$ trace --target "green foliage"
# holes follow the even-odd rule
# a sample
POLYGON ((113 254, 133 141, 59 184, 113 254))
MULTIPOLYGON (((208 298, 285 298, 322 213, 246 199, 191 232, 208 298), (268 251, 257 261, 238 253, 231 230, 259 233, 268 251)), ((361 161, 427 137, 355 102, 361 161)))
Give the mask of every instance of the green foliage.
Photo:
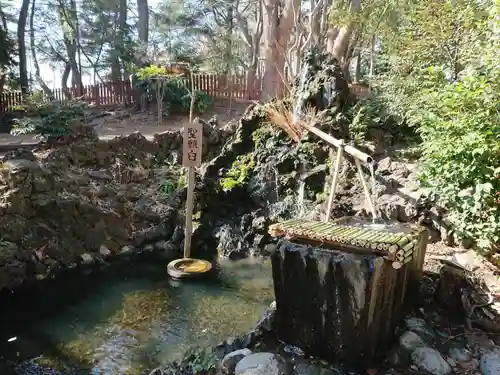
POLYGON ((166 198, 170 197, 172 193, 176 190, 181 189, 187 185, 185 174, 182 174, 183 170, 181 168, 180 174, 176 180, 175 177, 163 180, 160 184, 158 188, 159 193, 166 198))
POLYGON ((382 98, 384 93, 375 88, 370 95, 358 101, 348 110, 347 115, 350 123, 349 128, 349 137, 356 144, 360 145, 366 142, 369 138, 370 130, 383 130, 384 138, 376 141, 382 141, 386 145, 392 145, 396 142, 406 145, 417 145, 421 140, 414 128, 409 127, 407 121, 401 121, 401 117, 391 112, 382 98))
MULTIPOLYGON (((191 101, 191 94, 190 90, 187 86, 188 81, 186 77, 169 74, 166 68, 153 65, 139 69, 136 74, 137 81, 135 85, 141 91, 148 101, 153 101, 160 97, 163 101, 163 109, 164 113, 185 113, 189 112, 191 101)), ((194 111, 198 113, 205 113, 213 104, 212 99, 209 95, 201 91, 195 90, 195 104, 194 111)))
POLYGON ((12 135, 29 134, 34 134, 42 136, 60 136, 72 134, 70 124, 72 120, 78 119, 84 117, 84 112, 87 107, 87 103, 80 101, 75 100, 67 102, 53 102, 43 103, 31 102, 24 108, 29 116, 27 116, 17 122, 11 131, 12 135))
MULTIPOLYGON (((15 48, 16 44, 14 40, 7 29, 4 29, 2 25, 0 25, 0 71, 7 67, 11 66, 16 64, 13 59, 15 52, 15 48)), ((0 8, 0 17, 4 17, 2 10, 0 8)))
POLYGON ((497 192, 500 191, 500 114, 498 106, 500 102, 500 65, 492 69, 472 71, 460 81, 443 84, 443 72, 436 69, 429 69, 429 81, 436 83, 434 90, 427 90, 419 98, 411 112, 411 116, 420 123, 419 131, 423 140, 422 146, 425 166, 422 176, 422 182, 438 195, 440 200, 449 211, 449 219, 457 233, 463 237, 476 239, 479 247, 486 249, 500 240, 500 207, 496 201, 497 192))
MULTIPOLYGON (((409 6, 399 23, 399 32, 390 40, 385 40, 383 53, 389 54, 384 71, 380 72, 373 83, 382 110, 378 112, 382 118, 388 114, 398 126, 409 125, 415 128, 421 138, 421 144, 423 168, 420 181, 448 212, 447 219, 459 237, 475 240, 478 247, 487 250, 498 245, 500 238, 500 206, 497 201, 500 188, 500 113, 498 105, 500 101, 500 62, 498 58, 500 42, 494 27, 498 27, 498 11, 489 4, 466 0, 454 2, 431 0, 419 0, 409 6)), ((364 123, 366 111, 359 111, 354 117, 358 124, 364 123)))
POLYGON ((220 181, 220 184, 224 191, 229 191, 236 187, 242 187, 248 180, 250 174, 254 167, 254 161, 251 154, 245 154, 247 155, 238 156, 236 160, 233 163, 230 170, 226 174, 220 181))
POLYGON ((197 349, 192 349, 186 353, 185 358, 182 362, 187 362, 193 374, 209 374, 214 372, 218 363, 217 357, 213 351, 210 348, 206 349, 195 348, 197 349))
MULTIPOLYGON (((385 28, 375 33, 379 39, 379 47, 375 52, 375 75, 371 80, 372 91, 370 96, 351 108, 349 115, 352 123, 350 129, 357 141, 362 141, 366 132, 375 127, 384 127, 399 139, 407 138, 405 128, 411 127, 419 138, 423 166, 420 180, 432 197, 447 210, 447 220, 460 237, 475 240, 478 247, 487 250, 498 245, 500 238, 500 205, 498 200, 500 188, 500 68, 499 10, 495 1, 478 2, 473 0, 417 0, 388 6, 392 15, 381 22, 385 28)), ((367 7, 379 0, 365 2, 361 13, 366 16, 367 7)), ((370 18, 368 25, 378 23, 370 18)))

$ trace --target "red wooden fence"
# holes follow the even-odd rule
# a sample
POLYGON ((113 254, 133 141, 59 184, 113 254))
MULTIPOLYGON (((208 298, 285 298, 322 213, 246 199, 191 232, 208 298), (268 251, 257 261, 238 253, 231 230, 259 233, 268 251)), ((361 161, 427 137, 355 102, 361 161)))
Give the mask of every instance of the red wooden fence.
MULTIPOLYGON (((81 92, 75 88, 69 88, 66 90, 59 88, 52 91, 56 101, 64 101, 71 97, 75 97, 84 96, 81 98, 91 105, 98 106, 116 104, 132 104, 136 102, 138 98, 138 93, 129 80, 115 83, 111 82, 107 82, 94 85, 85 85, 81 92)), ((205 92, 214 98, 227 98, 231 97, 236 99, 253 100, 258 100, 261 92, 261 80, 259 77, 249 84, 247 78, 235 76, 229 77, 212 74, 196 74, 194 77, 194 89, 205 92)), ((23 104, 23 99, 20 92, 10 92, 0 95, 0 112, 9 112, 14 111, 23 104)), ((49 101, 48 95, 43 94, 44 101, 49 101)))
MULTIPOLYGON (((83 100, 94 106, 98 106, 118 104, 123 104, 127 105, 135 103, 138 99, 138 93, 129 80, 115 83, 109 82, 93 85, 85 85, 80 93, 76 88, 70 88, 65 91, 61 88, 53 90, 54 98, 59 101, 64 101, 71 97, 76 97, 83 96, 83 100)), ((201 91, 205 92, 214 98, 233 98, 243 100, 259 100, 261 92, 262 80, 259 76, 253 82, 249 82, 245 77, 241 77, 235 76, 229 77, 212 74, 198 74, 194 76, 194 88, 201 91)), ((18 108, 23 105, 23 98, 20 92, 11 92, 0 95, 0 113, 15 111, 18 108)), ((359 97, 365 96, 367 92, 367 87, 359 84, 354 84, 350 86, 351 92, 359 97)), ((44 102, 50 99, 43 93, 44 102)))

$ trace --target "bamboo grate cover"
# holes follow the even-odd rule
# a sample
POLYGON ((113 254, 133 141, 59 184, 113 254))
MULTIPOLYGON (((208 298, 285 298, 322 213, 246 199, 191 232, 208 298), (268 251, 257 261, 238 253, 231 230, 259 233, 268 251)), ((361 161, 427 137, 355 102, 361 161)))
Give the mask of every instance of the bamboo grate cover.
POLYGON ((387 259, 393 261, 393 268, 399 268, 412 260, 420 245, 422 231, 417 229, 409 233, 395 233, 387 231, 339 224, 334 222, 327 222, 309 221, 301 219, 295 219, 279 223, 272 224, 269 228, 269 234, 274 237, 280 237, 285 236, 292 239, 298 239, 304 241, 317 242, 360 252, 381 254, 387 259))

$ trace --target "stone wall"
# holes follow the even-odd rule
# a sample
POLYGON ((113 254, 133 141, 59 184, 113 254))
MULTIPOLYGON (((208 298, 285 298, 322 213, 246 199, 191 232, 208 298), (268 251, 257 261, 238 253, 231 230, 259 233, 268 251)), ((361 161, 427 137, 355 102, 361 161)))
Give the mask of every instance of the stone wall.
MULTIPOLYGON (((13 288, 27 280, 34 280, 46 278, 63 268, 70 268, 99 261, 106 262, 115 255, 154 250, 178 255, 183 238, 180 209, 184 201, 183 172, 177 162, 182 160, 182 135, 179 130, 157 134, 152 141, 137 133, 105 141, 99 140, 94 131, 88 127, 76 126, 71 137, 44 145, 35 151, 20 150, 7 153, 0 166, 0 289, 13 288)), ((230 127, 222 130, 212 123, 204 123, 204 158, 211 158, 213 154, 218 154, 221 146, 231 132, 230 127)))

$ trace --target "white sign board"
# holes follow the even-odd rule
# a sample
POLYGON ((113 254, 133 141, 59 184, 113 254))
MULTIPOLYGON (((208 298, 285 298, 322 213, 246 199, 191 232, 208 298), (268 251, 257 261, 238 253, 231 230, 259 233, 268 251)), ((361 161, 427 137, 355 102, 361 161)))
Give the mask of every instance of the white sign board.
POLYGON ((202 150, 203 128, 203 124, 196 120, 191 123, 183 128, 183 159, 182 164, 186 167, 193 167, 201 165, 202 159, 202 150))

